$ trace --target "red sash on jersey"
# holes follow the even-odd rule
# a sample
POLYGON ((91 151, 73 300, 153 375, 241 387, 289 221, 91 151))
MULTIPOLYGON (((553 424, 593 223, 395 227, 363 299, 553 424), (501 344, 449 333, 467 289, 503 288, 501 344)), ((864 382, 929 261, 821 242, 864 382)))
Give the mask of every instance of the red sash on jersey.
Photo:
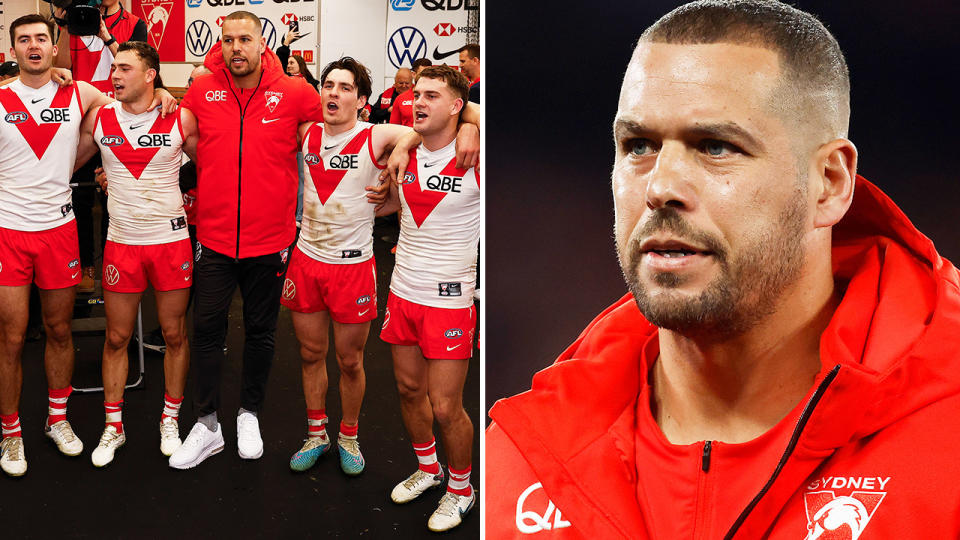
MULTIPOLYGON (((323 205, 336 189, 347 172, 347 169, 327 170, 321 157, 316 164, 308 164, 314 184, 320 200, 323 205)), ((370 137, 371 129, 368 127, 355 136, 341 151, 338 155, 358 154, 370 137)), ((322 125, 318 123, 312 126, 308 146, 309 154, 321 155, 322 139, 322 125), (314 127, 320 128, 314 131, 314 127)))
MULTIPOLYGON (((98 113, 97 122, 101 127, 104 137, 117 137, 122 143, 109 147, 120 162, 125 166, 135 179, 138 179, 160 148, 158 147, 134 148, 124 136, 117 119, 115 108, 102 108, 98 113)), ((173 126, 179 116, 179 109, 165 118, 162 115, 158 115, 148 133, 170 133, 173 126)))
MULTIPOLYGON (((410 151, 410 161, 403 179, 400 181, 405 199, 418 228, 439 204, 447 194, 447 192, 428 190, 422 190, 417 174, 418 168, 416 154, 416 147, 410 151)), ((456 158, 454 158, 440 171, 441 175, 457 176, 462 177, 468 170, 456 168, 456 158)))
MULTIPOLYGON (((20 132, 39 160, 41 159, 60 126, 60 122, 38 124, 30 114, 18 95, 11 88, 0 89, 0 102, 8 114, 25 113, 26 119, 15 123, 20 132)), ((68 108, 76 85, 66 87, 59 87, 48 108, 68 108)))

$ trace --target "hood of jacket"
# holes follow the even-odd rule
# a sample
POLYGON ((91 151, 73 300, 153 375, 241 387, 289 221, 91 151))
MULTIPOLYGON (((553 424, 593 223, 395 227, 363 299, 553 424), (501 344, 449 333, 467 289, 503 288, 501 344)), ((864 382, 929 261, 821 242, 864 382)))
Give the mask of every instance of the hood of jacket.
MULTIPOLYGON (((845 293, 820 341, 821 370, 813 387, 824 386, 794 449, 773 487, 754 509, 741 531, 763 531, 795 489, 836 449, 874 433, 932 403, 960 392, 960 340, 955 336, 960 326, 960 277, 952 264, 937 253, 931 241, 917 230, 899 208, 875 186, 858 175, 851 209, 833 229, 832 262, 836 281, 845 293)), ((612 433, 619 419, 635 408, 640 388, 646 384, 650 365, 641 365, 642 348, 658 329, 644 319, 629 293, 598 316, 552 366, 535 375, 531 391, 497 402, 489 414, 523 454, 546 489, 551 479, 563 479, 575 485, 567 464, 586 448, 611 435, 628 469, 635 464, 630 451, 620 446, 632 444, 630 433, 612 433), (570 422, 571 403, 590 417, 590 422, 570 422)), ((580 484, 575 497, 583 501, 606 496, 580 484)), ((550 497, 559 504, 562 493, 550 497)))
MULTIPOLYGON (((275 53, 269 48, 265 48, 265 51, 261 55, 261 67, 263 72, 259 88, 264 89, 269 88, 277 81, 286 76, 279 59, 275 53)), ((222 43, 218 40, 204 58, 204 66, 210 70, 218 80, 227 84, 228 86, 233 84, 232 76, 224 60, 222 52, 222 43)))

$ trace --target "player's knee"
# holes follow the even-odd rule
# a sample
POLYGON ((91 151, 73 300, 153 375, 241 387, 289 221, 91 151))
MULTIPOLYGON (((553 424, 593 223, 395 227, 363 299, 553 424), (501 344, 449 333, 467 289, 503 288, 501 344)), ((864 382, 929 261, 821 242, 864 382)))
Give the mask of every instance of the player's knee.
POLYGON ((61 321, 63 322, 45 323, 45 327, 46 339, 48 343, 52 343, 59 346, 65 346, 71 342, 71 326, 69 321, 61 321))
MULTIPOLYGON (((25 341, 25 337, 23 333, 6 331, 0 337, 8 352, 14 352, 22 350, 25 341)), ((14 359, 15 355, 9 355, 9 359, 14 359)), ((15 361, 19 361, 18 356, 15 361)))
POLYGON ((362 348, 359 352, 355 350, 343 351, 337 349, 337 358, 341 374, 348 376, 354 376, 359 374, 363 369, 363 355, 362 348))
POLYGON ((301 357, 305 363, 311 364, 324 361, 327 354, 327 350, 328 344, 327 340, 317 340, 319 341, 301 342, 301 357))
POLYGON ((131 337, 131 333, 117 330, 115 329, 107 329, 105 343, 106 347, 113 350, 120 350, 126 348, 131 337))
POLYGON ((174 325, 174 326, 162 328, 162 333, 165 345, 169 348, 177 349, 183 347, 185 340, 185 334, 183 325, 174 325))
POLYGON ((423 398, 426 392, 424 387, 416 381, 397 376, 397 387, 401 400, 410 401, 415 401, 423 398))
POLYGON ((447 398, 442 398, 438 399, 431 399, 431 403, 434 419, 441 425, 446 425, 458 420, 462 414, 463 410, 462 404, 458 400, 447 398))

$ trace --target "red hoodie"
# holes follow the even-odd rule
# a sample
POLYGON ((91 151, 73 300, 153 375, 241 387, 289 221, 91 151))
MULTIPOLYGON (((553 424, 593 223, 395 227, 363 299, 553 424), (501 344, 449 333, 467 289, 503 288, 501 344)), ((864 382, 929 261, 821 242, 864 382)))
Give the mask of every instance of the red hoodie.
POLYGON ((833 231, 833 272, 844 296, 820 342, 822 369, 809 393, 791 413, 767 433, 742 445, 706 441, 690 445, 670 445, 655 423, 650 408, 648 372, 658 353, 657 329, 645 320, 629 294, 598 316, 553 365, 534 376, 532 390, 494 404, 486 440, 486 533, 489 538, 696 539, 732 538, 817 539, 960 538, 960 461, 952 453, 960 444, 960 282, 957 271, 879 189, 858 176, 853 206, 833 231))
POLYGON ((262 74, 259 85, 254 89, 241 90, 235 85, 222 57, 221 45, 218 41, 207 55, 203 64, 214 73, 197 78, 181 103, 197 117, 200 137, 198 147, 197 232, 200 243, 216 252, 236 258, 248 258, 281 251, 293 242, 295 233, 295 212, 298 182, 296 154, 297 150, 297 128, 303 121, 323 121, 320 97, 304 80, 286 76, 276 55, 269 49, 261 56, 262 74))

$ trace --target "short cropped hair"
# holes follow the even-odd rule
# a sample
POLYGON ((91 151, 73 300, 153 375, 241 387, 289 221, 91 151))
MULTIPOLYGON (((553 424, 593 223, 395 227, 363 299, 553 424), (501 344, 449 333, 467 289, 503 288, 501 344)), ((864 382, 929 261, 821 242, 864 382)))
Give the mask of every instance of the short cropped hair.
POLYGON ((230 13, 227 17, 224 18, 224 22, 231 20, 241 20, 245 19, 254 22, 258 32, 262 34, 262 23, 259 17, 251 12, 241 10, 230 13))
POLYGON ((160 61, 158 51, 151 45, 145 42, 133 41, 128 41, 119 45, 117 53, 129 50, 134 52, 144 65, 146 69, 152 69, 156 71, 156 76, 153 82, 154 88, 165 88, 160 77, 160 61))
POLYGON ((776 0, 699 0, 679 7, 664 16, 643 32, 638 43, 699 44, 726 43, 761 46, 776 52, 779 56, 788 88, 799 97, 798 111, 814 109, 823 112, 822 119, 833 137, 846 135, 849 127, 850 105, 850 83, 848 67, 841 50, 835 38, 816 17, 776 0))
POLYGON ((54 24, 52 20, 39 14, 27 14, 16 19, 9 25, 9 31, 11 46, 15 45, 15 31, 17 27, 29 24, 42 23, 46 25, 50 39, 54 40, 54 24))
POLYGON ((457 51, 462 52, 466 51, 469 58, 480 58, 480 46, 477 44, 466 44, 457 51))
POLYGON ((469 92, 470 82, 464 74, 445 64, 435 66, 427 67, 417 77, 417 81, 424 78, 439 80, 443 81, 453 91, 454 95, 462 99, 465 106, 469 98, 469 92))
POLYGON ((358 97, 363 96, 369 100, 372 92, 372 84, 369 70, 362 63, 351 57, 345 56, 326 65, 321 74, 320 81, 322 87, 330 72, 335 69, 342 69, 351 72, 354 78, 354 83, 357 89, 358 97))
POLYGON ((425 58, 418 58, 413 62, 411 67, 412 71, 416 72, 419 67, 429 67, 433 65, 430 59, 423 57, 425 58))

